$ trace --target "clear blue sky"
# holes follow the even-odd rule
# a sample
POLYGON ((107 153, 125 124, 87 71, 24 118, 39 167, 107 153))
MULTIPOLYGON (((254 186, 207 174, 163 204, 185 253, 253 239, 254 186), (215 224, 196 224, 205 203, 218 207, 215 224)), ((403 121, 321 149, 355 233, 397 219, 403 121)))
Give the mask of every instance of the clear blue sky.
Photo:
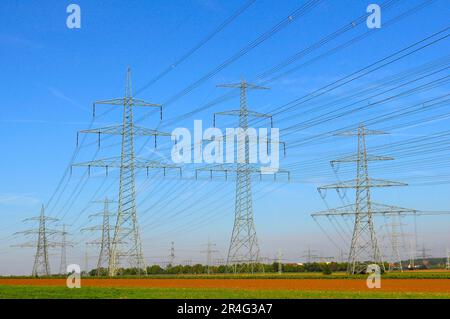
MULTIPOLYGON (((30 272, 33 249, 17 249, 9 246, 28 240, 11 234, 33 226, 20 222, 24 218, 37 215, 41 204, 49 201, 70 160, 75 147, 76 132, 87 128, 91 120, 91 103, 96 100, 123 96, 126 67, 132 67, 134 89, 140 88, 203 39, 242 5, 243 1, 196 0, 184 1, 73 1, 81 6, 82 29, 72 30, 66 27, 66 8, 71 1, 24 1, 2 0, 0 4, 0 82, 1 86, 0 145, 0 274, 30 272)), ((354 150, 356 140, 336 138, 289 149, 289 145, 318 134, 350 125, 447 93, 450 86, 444 84, 363 112, 356 113, 285 136, 289 152, 281 165, 306 165, 294 171, 293 183, 287 185, 264 182, 255 185, 255 214, 257 231, 263 255, 272 258, 279 249, 286 260, 295 261, 309 245, 323 256, 336 255, 336 247, 329 243, 309 214, 327 208, 315 190, 319 185, 336 181, 327 160, 354 150)), ((171 240, 175 241, 178 261, 189 259, 202 262, 206 257, 201 253, 209 235, 221 252, 214 258, 225 258, 233 221, 233 183, 179 181, 158 177, 148 180, 141 174, 137 182, 143 190, 138 194, 139 212, 146 258, 151 263, 168 257, 171 240)), ((448 26, 449 1, 438 0, 392 25, 384 27, 369 37, 286 75, 270 84, 271 91, 251 93, 248 100, 251 109, 267 112, 351 73, 448 26)), ((164 108, 164 120, 170 120, 201 106, 227 92, 215 87, 218 83, 235 82, 242 78, 251 79, 364 14, 370 0, 323 1, 309 13, 300 17, 187 94, 164 108)), ((291 0, 278 1, 258 0, 229 25, 169 74, 141 93, 138 97, 157 103, 164 103, 239 51, 299 7, 305 1, 291 0)), ((447 152, 437 154, 428 161, 419 156, 398 161, 394 169, 373 171, 376 177, 407 181, 411 187, 386 191, 376 191, 374 196, 378 202, 426 210, 447 210, 450 175, 447 152), (420 185, 430 181, 445 181, 441 184, 420 185), (415 160, 418 166, 411 166, 410 160, 415 160)), ((48 213, 71 225, 75 246, 68 252, 69 262, 81 263, 85 240, 96 236, 80 233, 80 228, 94 224, 86 216, 102 208, 89 202, 96 190, 102 187, 97 195, 114 197, 117 193, 117 175, 104 179, 100 171, 88 180, 83 178, 84 170, 77 168, 54 207, 50 206, 48 213), (81 182, 84 186, 79 195, 77 187, 81 182)), ((291 111, 274 117, 275 125, 281 129, 315 116, 300 113, 305 109, 327 103, 395 75, 446 57, 449 53, 448 38, 291 111)), ((419 225, 420 239, 437 256, 442 256, 449 241, 450 216, 422 218, 419 225)), ((448 129, 449 119, 444 117, 436 121, 394 130, 388 138, 373 138, 367 142, 381 145, 448 129)), ((98 152, 95 137, 91 135, 75 160, 80 161, 118 154, 117 139, 107 139, 98 152)), ((213 112, 237 108, 239 100, 234 98, 176 123, 162 122, 160 128, 169 131, 180 126, 191 127, 194 119, 202 119, 210 125, 213 112)), ((367 31, 363 22, 355 28, 288 66, 286 70, 303 63, 367 31)), ((411 121, 445 114, 445 108, 385 122, 373 129, 401 126, 411 121)), ((401 1, 382 13, 383 23, 425 1, 401 1)), ((98 117, 94 127, 121 121, 120 109, 98 117)), ((159 125, 158 115, 136 109, 136 116, 149 115, 141 124, 150 127, 159 125)), ((396 91, 402 91, 448 75, 448 69, 396 91)), ((149 144, 137 144, 142 156, 150 156, 149 144)), ((58 250, 53 250, 52 269, 58 270, 58 250)), ((329 205, 340 205, 337 196, 330 194, 329 205)), ((351 171, 343 174, 342 179, 352 179, 351 171)), ((324 226, 333 234, 333 228, 325 222, 324 226)), ((319 108, 317 116, 328 111, 319 108)), ((168 156, 169 147, 160 150, 168 156)), ((101 107, 99 114, 109 110, 101 107)), ((382 151, 389 154, 389 146, 382 151)))

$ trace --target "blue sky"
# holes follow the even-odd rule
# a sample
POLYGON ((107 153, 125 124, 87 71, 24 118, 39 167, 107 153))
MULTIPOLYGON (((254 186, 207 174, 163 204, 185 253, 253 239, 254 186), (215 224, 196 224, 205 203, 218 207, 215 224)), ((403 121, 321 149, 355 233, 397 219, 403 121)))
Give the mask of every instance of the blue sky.
MULTIPOLYGON (((0 273, 26 273, 30 271, 33 250, 9 247, 26 239, 10 235, 31 225, 22 224, 21 220, 39 213, 40 205, 49 201, 69 162, 75 147, 76 132, 90 126, 92 101, 123 96, 126 67, 132 67, 134 90, 142 87, 206 36, 242 5, 243 1, 192 0, 188 1, 73 1, 81 6, 82 27, 78 30, 66 28, 68 1, 21 1, 3 0, 0 4, 0 81, 2 88, 0 179, 0 273)), ((357 123, 447 93, 449 86, 445 83, 431 89, 373 108, 287 135, 288 153, 281 165, 306 165, 304 169, 295 170, 291 184, 262 182, 255 185, 255 212, 256 226, 263 255, 272 258, 280 250, 286 260, 295 261, 309 245, 325 256, 336 255, 336 247, 329 243, 309 214, 327 208, 315 190, 320 184, 335 182, 328 159, 354 151, 357 141, 346 138, 330 138, 321 143, 289 148, 307 137, 357 123)), ((147 259, 152 262, 167 258, 171 241, 175 241, 178 260, 203 261, 206 257, 201 252, 209 235, 221 252, 215 258, 225 258, 233 221, 233 183, 179 181, 155 176, 152 181, 139 172, 138 212, 147 259), (172 194, 173 200, 164 202, 172 194)), ((169 121, 211 101, 227 92, 214 86, 246 78, 250 80, 365 13, 369 1, 322 1, 307 14, 300 17, 190 92, 164 108, 164 121, 160 123, 157 115, 144 110, 136 110, 136 117, 149 116, 139 124, 171 131, 177 127, 191 127, 195 118, 211 125, 213 112, 238 108, 238 98, 226 101, 175 123, 169 121)), ((249 108, 263 112, 269 112, 445 28, 448 23, 448 1, 437 0, 390 26, 384 27, 369 37, 298 69, 270 84, 271 90, 249 94, 249 108)), ((258 0, 216 36, 166 76, 140 93, 139 97, 155 103, 164 103, 225 61, 298 8, 304 2, 291 0, 278 1, 258 0)), ((427 162, 420 156, 398 161, 396 169, 374 171, 377 177, 409 182, 412 186, 387 191, 377 190, 373 196, 380 202, 425 210, 448 210, 449 169, 443 160, 449 151, 438 154, 427 162), (422 181, 442 181, 447 183, 424 185, 422 181), (408 160, 417 161, 417 167, 411 165, 408 160)), ((89 202, 93 194, 114 197, 117 192, 117 176, 105 179, 99 170, 87 180, 81 167, 75 171, 66 187, 48 213, 71 225, 75 246, 69 251, 69 262, 81 263, 85 240, 96 237, 80 233, 81 228, 91 224, 86 216, 102 208, 89 202), (77 196, 77 187, 82 182, 83 190, 77 196)), ((449 52, 448 38, 286 113, 275 116, 275 126, 282 129, 313 117, 301 112, 317 105, 321 114, 320 106, 389 77, 447 56, 449 52)), ((422 217, 419 224, 420 240, 437 256, 441 256, 450 240, 448 233, 450 217, 422 217)), ((375 137, 367 140, 375 146, 447 130, 449 119, 444 118, 392 131, 389 137, 375 137)), ((98 151, 92 135, 77 155, 76 162, 118 154, 117 139, 106 139, 98 151)), ((314 58, 368 30, 364 23, 288 66, 286 70, 314 58)), ((400 118, 372 128, 381 129, 444 114, 445 107, 438 110, 400 118)), ((420 1, 401 1, 382 13, 383 23, 424 2, 420 1)), ((94 127, 121 121, 121 111, 100 107, 94 127)), ((448 70, 444 70, 406 87, 411 88, 448 75, 448 70)), ((143 156, 154 156, 150 147, 143 140, 137 147, 143 156)), ((52 269, 58 269, 58 250, 53 250, 52 269)), ((329 194, 330 205, 340 205, 337 197, 329 194)), ((405 220, 408 228, 411 233, 412 220, 405 220)), ((170 148, 159 150, 168 157, 170 148)), ((352 178, 351 170, 341 178, 352 178)), ((382 151, 389 153, 389 146, 382 151)))

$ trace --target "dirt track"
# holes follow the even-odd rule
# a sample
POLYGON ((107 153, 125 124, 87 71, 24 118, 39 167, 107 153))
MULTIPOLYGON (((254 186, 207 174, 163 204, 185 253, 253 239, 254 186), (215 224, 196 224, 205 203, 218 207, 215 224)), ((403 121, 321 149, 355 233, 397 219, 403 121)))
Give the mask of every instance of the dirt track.
MULTIPOLYGON (((273 290, 278 289, 307 290, 361 291, 368 291, 365 280, 327 279, 82 279, 81 284, 85 287, 134 287, 149 288, 153 287, 158 288, 212 288, 273 290)), ((383 279, 381 289, 376 289, 377 291, 422 292, 445 292, 450 293, 450 279, 383 279)), ((15 285, 54 286, 66 286, 65 279, 0 279, 0 285, 15 285)))

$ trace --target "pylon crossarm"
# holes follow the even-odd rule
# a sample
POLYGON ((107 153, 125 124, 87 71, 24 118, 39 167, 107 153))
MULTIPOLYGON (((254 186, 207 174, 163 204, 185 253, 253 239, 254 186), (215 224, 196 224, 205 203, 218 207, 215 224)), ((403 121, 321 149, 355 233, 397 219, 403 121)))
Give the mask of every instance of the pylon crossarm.
POLYGON ((248 172, 251 174, 256 174, 260 176, 261 179, 263 175, 273 175, 275 180, 278 173, 279 174, 287 174, 289 181, 290 179, 290 171, 283 169, 279 169, 275 172, 269 172, 263 173, 261 166, 252 164, 247 164, 245 168, 241 168, 233 164, 221 164, 217 165, 213 165, 201 167, 196 169, 196 179, 198 179, 198 172, 209 172, 211 180, 213 177, 213 172, 224 172, 226 180, 228 177, 228 173, 239 173, 248 172))
MULTIPOLYGON (((14 233, 14 235, 18 235, 20 234, 24 235, 39 234, 39 229, 32 229, 34 230, 29 230, 21 231, 14 233)), ((47 229, 45 230, 48 235, 51 235, 61 233, 61 231, 55 230, 47 229)))
POLYGON ((96 109, 96 105, 100 104, 101 105, 107 105, 118 106, 129 105, 143 107, 156 107, 160 109, 160 117, 162 120, 162 105, 160 104, 151 103, 140 99, 136 99, 132 97, 126 97, 122 98, 118 98, 107 100, 103 100, 95 101, 93 104, 93 115, 95 118, 96 109))
MULTIPOLYGON (((120 157, 113 157, 115 158, 110 158, 91 161, 72 164, 72 166, 83 166, 89 168, 89 175, 90 173, 90 167, 102 167, 106 169, 106 174, 108 174, 108 168, 122 168, 122 162, 120 157)), ((139 169, 150 169, 157 168, 165 170, 168 169, 178 169, 181 177, 182 172, 182 168, 174 164, 166 163, 162 163, 158 161, 147 160, 138 158, 135 158, 133 165, 134 168, 139 169)))
POLYGON ((93 227, 89 227, 83 228, 80 230, 81 232, 94 231, 100 231, 102 230, 102 226, 91 226, 93 227))
MULTIPOLYGON (((369 212, 373 215, 396 216, 411 216, 434 215, 439 215, 450 214, 450 211, 423 211, 412 209, 372 202, 371 211, 369 212)), ((354 215, 356 214, 356 208, 355 204, 348 205, 319 212, 311 214, 312 217, 345 216, 354 215)))
POLYGON ((33 217, 24 219, 22 220, 23 222, 32 221, 42 221, 40 220, 49 221, 59 221, 59 219, 47 216, 36 216, 38 217, 33 217))
POLYGON ((23 248, 32 248, 37 246, 38 245, 34 242, 29 242, 25 243, 12 245, 9 246, 14 248, 16 247, 23 248))
POLYGON ((333 189, 346 189, 351 188, 351 189, 363 187, 386 187, 401 186, 405 186, 409 185, 405 183, 391 181, 387 180, 375 179, 370 178, 368 179, 362 183, 355 179, 355 180, 344 181, 339 183, 331 184, 318 187, 318 190, 333 189))
MULTIPOLYGON (((213 125, 215 128, 216 117, 217 115, 226 116, 238 116, 238 117, 242 115, 242 111, 240 110, 231 110, 227 111, 217 112, 213 114, 213 125)), ((269 118, 271 121, 271 127, 273 127, 273 123, 272 116, 273 115, 256 112, 257 111, 246 110, 246 116, 260 118, 269 118)))
POLYGON ((252 89, 267 90, 271 88, 260 86, 242 81, 243 82, 238 83, 226 84, 222 84, 216 85, 216 87, 231 88, 241 88, 252 89))
POLYGON ((95 213, 88 216, 88 219, 91 220, 96 217, 112 217, 118 215, 115 213, 110 213, 98 212, 100 213, 95 213))
MULTIPOLYGON (((338 163, 353 162, 357 162, 358 160, 358 155, 356 154, 349 156, 338 159, 337 159, 330 161, 331 164, 338 163)), ((379 161, 394 160, 394 158, 393 157, 383 156, 372 155, 368 154, 367 157, 367 161, 379 161)))
MULTIPOLYGON (((113 126, 106 127, 84 130, 82 130, 77 133, 77 147, 79 143, 79 134, 98 134, 98 147, 100 147, 100 135, 124 135, 123 125, 115 125, 113 126)), ((157 136, 171 136, 170 133, 160 131, 139 126, 133 126, 132 130, 134 136, 154 136, 155 140, 154 139, 154 143, 155 149, 157 146, 157 136)))
MULTIPOLYGON (((122 135, 123 133, 123 125, 116 125, 112 126, 92 129, 84 130, 79 131, 79 133, 92 134, 101 134, 118 135, 122 135)), ((139 126, 133 126, 133 134, 136 136, 171 136, 171 134, 166 132, 162 132, 154 129, 151 129, 139 126)))
POLYGON ((376 130, 368 130, 363 127, 362 127, 362 131, 360 131, 361 128, 358 128, 354 130, 345 131, 336 133, 333 135, 338 136, 358 136, 359 134, 368 135, 386 135, 390 133, 376 130))

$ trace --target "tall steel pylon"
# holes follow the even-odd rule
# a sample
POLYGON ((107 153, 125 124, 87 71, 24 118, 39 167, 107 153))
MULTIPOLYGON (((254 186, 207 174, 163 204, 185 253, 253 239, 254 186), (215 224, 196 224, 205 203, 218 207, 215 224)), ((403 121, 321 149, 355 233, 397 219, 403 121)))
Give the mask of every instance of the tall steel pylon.
MULTIPOLYGON (((369 161, 380 161, 391 160, 394 158, 382 156, 368 155, 366 145, 366 136, 387 134, 381 131, 367 130, 362 122, 357 129, 336 134, 340 136, 357 136, 358 140, 357 154, 332 161, 333 166, 339 163, 356 163, 357 174, 356 179, 352 180, 324 186, 318 188, 319 193, 328 189, 334 189, 338 191, 348 189, 355 189, 355 204, 350 206, 333 209, 332 213, 343 215, 349 210, 354 210, 350 214, 354 215, 354 223, 348 260, 348 273, 352 274, 364 272, 369 263, 377 263, 384 272, 385 269, 375 230, 373 217, 374 212, 379 213, 389 211, 397 211, 406 212, 410 210, 374 203, 371 197, 371 189, 375 188, 397 186, 406 186, 407 184, 378 179, 369 178, 368 165, 369 161)), ((313 214, 313 217, 320 215, 332 215, 328 213, 313 214)))
POLYGON ((50 241, 49 237, 56 234, 61 232, 57 231, 58 230, 49 229, 47 224, 50 222, 54 222, 59 221, 55 218, 45 216, 45 212, 44 205, 42 205, 40 215, 37 217, 28 218, 24 220, 24 222, 31 221, 38 221, 39 223, 38 229, 32 229, 15 233, 15 234, 32 235, 37 235, 37 241, 12 246, 17 247, 36 247, 36 252, 34 258, 34 262, 32 272, 32 276, 47 276, 51 275, 50 265, 49 260, 49 255, 48 251, 50 247, 60 246, 60 243, 50 241))
MULTIPOLYGON (((252 192, 252 174, 261 174, 260 168, 250 162, 250 151, 248 134, 246 135, 243 147, 244 159, 238 162, 235 167, 231 167, 223 165, 218 165, 197 169, 197 171, 210 171, 212 176, 212 171, 232 172, 236 172, 235 218, 227 258, 227 265, 232 266, 235 272, 241 271, 237 265, 250 264, 251 272, 254 272, 254 267, 260 260, 260 250, 258 242, 254 220, 254 216, 252 192)), ((271 127, 273 126, 272 115, 257 112, 249 110, 247 106, 247 89, 262 90, 267 90, 268 88, 248 83, 243 80, 239 83, 218 85, 218 87, 229 88, 236 88, 240 90, 240 109, 214 113, 214 126, 216 125, 216 115, 231 116, 237 116, 239 119, 239 126, 245 133, 249 127, 248 123, 249 117, 262 118, 270 119, 271 127)), ((278 173, 289 173, 284 170, 279 170, 274 176, 278 173)), ((271 141, 267 138, 267 142, 271 141)))
POLYGON ((92 167, 105 167, 108 174, 108 167, 116 167, 120 169, 120 181, 119 186, 117 219, 114 228, 114 233, 111 244, 108 272, 109 276, 115 276, 119 267, 121 259, 127 258, 131 267, 136 268, 139 275, 146 272, 146 265, 144 259, 137 216, 136 207, 135 169, 144 169, 155 168, 174 168, 181 169, 172 164, 163 164, 159 162, 136 158, 134 148, 134 140, 136 136, 154 136, 156 145, 156 136, 171 136, 171 134, 134 125, 133 112, 134 107, 155 107, 160 109, 160 118, 162 118, 162 110, 161 105, 147 102, 143 100, 134 98, 132 94, 131 69, 128 68, 126 77, 125 96, 121 98, 94 102, 93 109, 93 114, 95 117, 95 106, 98 104, 110 105, 123 107, 123 114, 122 125, 80 131, 80 133, 91 133, 98 134, 100 143, 100 134, 106 134, 121 135, 122 139, 121 146, 121 156, 117 158, 98 160, 82 163, 74 164, 74 166, 86 166, 90 169, 92 167))

